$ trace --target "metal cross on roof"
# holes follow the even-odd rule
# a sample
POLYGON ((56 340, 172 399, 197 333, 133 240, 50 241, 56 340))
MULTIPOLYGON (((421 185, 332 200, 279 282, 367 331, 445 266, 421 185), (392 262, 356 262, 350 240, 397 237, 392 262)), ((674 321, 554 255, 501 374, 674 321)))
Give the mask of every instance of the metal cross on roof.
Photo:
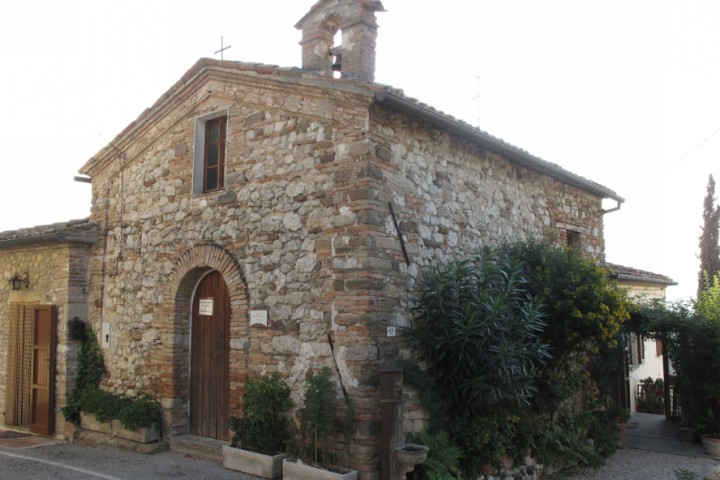
POLYGON ((214 54, 220 53, 221 55, 221 60, 224 60, 224 51, 232 47, 233 46, 229 45, 226 48, 224 45, 224 40, 222 35, 221 38, 221 48, 213 53, 216 53, 214 54))

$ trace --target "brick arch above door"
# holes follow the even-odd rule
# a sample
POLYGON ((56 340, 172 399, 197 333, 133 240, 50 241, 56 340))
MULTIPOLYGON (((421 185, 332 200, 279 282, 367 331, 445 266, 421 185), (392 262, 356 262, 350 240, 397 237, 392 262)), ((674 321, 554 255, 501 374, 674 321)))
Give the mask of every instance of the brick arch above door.
POLYGON ((186 433, 189 427, 187 404, 189 391, 189 379, 187 375, 189 360, 191 304, 194 291, 200 280, 210 271, 216 271, 220 273, 227 284, 231 307, 231 335, 247 337, 249 328, 247 283, 237 258, 225 248, 212 244, 201 244, 186 250, 177 260, 171 274, 167 277, 164 289, 165 313, 163 317, 160 353, 154 360, 156 368, 158 393, 162 400, 165 418, 171 433, 186 433))
POLYGON ((188 282, 188 274, 197 268, 204 272, 208 269, 220 271, 228 287, 232 304, 247 305, 247 284, 240 264, 235 256, 225 248, 214 244, 201 244, 193 247, 184 252, 178 260, 166 284, 166 298, 173 298, 177 300, 180 296, 184 299, 191 297, 193 291, 183 291, 184 288, 194 289, 200 275, 188 282))

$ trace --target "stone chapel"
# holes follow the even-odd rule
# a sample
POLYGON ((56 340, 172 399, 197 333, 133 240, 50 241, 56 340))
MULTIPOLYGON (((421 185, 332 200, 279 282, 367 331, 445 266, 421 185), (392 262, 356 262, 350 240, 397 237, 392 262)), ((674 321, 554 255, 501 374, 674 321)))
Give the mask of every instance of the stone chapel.
MULTIPOLYGON (((79 171, 93 183, 90 219, 0 234, 0 347, 0 413, 7 422, 28 425, 42 415, 48 433, 61 430, 62 416, 58 413, 72 389, 77 343, 69 333, 71 320, 80 319, 98 332, 107 365, 104 389, 127 395, 149 394, 162 402, 165 440, 188 434, 227 440, 229 416, 242 412, 244 381, 252 377, 277 371, 292 387, 294 399, 299 403, 307 374, 329 365, 352 398, 356 415, 349 462, 363 480, 379 478, 379 425, 378 369, 402 357, 406 348, 390 327, 408 326, 415 284, 423 270, 452 257, 470 254, 480 246, 537 236, 575 245, 588 255, 603 258, 603 199, 622 204, 623 198, 607 188, 539 158, 403 94, 401 90, 375 83, 376 14, 384 10, 380 0, 319 0, 295 26, 302 32, 300 69, 203 58, 79 171), (22 340, 17 330, 30 329, 42 306, 51 306, 49 342, 43 351, 54 359, 50 383, 39 414, 23 380, 29 377, 27 359, 35 347, 22 340), (17 272, 30 285, 15 291, 8 280, 17 272)), ((410 393, 406 394, 405 429, 422 430, 424 417, 410 393)))

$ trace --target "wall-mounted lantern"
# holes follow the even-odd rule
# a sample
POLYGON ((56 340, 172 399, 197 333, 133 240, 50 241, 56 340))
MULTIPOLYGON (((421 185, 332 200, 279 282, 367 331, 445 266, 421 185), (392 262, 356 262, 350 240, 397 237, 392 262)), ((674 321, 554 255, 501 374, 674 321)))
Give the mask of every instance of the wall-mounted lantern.
POLYGON ((84 340, 86 336, 86 327, 85 323, 78 317, 76 316, 68 322, 68 340, 84 340))
POLYGON ((29 288, 29 273, 26 272, 25 277, 23 279, 17 271, 9 281, 12 291, 18 291, 24 288, 29 288))

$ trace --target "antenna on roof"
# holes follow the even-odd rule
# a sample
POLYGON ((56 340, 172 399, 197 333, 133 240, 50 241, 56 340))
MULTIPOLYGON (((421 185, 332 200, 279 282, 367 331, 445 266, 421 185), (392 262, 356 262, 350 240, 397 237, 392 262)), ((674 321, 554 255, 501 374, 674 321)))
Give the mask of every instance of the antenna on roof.
POLYGON ((221 37, 221 48, 213 53, 216 53, 214 54, 220 53, 221 55, 221 60, 224 60, 224 51, 231 48, 233 46, 229 45, 226 48, 224 45, 224 40, 222 35, 221 37))
POLYGON ((478 76, 476 77, 477 81, 477 94, 474 98, 477 102, 478 114, 477 123, 477 127, 479 130, 480 126, 481 109, 480 98, 480 77, 478 76))

